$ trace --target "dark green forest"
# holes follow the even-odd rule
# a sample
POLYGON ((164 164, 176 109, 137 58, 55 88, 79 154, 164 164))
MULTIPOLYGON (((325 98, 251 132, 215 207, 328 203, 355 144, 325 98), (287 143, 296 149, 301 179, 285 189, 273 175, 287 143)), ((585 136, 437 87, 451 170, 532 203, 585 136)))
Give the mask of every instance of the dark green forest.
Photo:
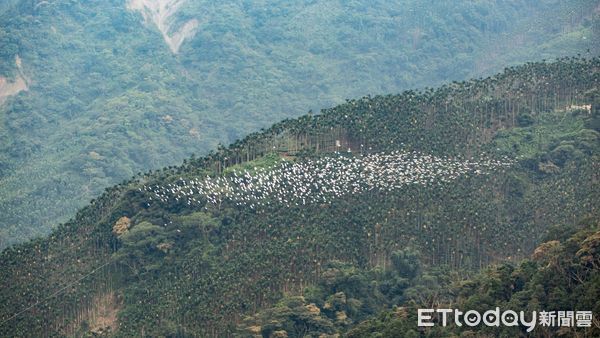
MULTIPOLYGON (((391 93, 494 74, 506 67, 532 60, 551 60, 563 56, 593 57, 600 52, 597 38, 600 34, 597 0, 496 1, 313 1, 153 1, 178 8, 173 13, 163 9, 164 19, 154 20, 142 6, 152 1, 114 0, 2 0, 0 10, 0 247, 46 234, 107 188, 140 173, 179 163, 193 154, 203 156, 213 149, 286 118, 292 118, 369 94, 391 93), (177 34, 187 32, 186 38, 176 45, 177 34)), ((472 123, 505 124, 488 115, 472 123)), ((505 143, 525 135, 506 135, 505 143)), ((531 109, 539 109, 541 103, 533 102, 531 109)))
POLYGON ((463 309, 566 310, 594 311, 593 325, 588 328, 536 328, 532 336, 595 337, 599 335, 600 277, 599 204, 600 58, 573 57, 509 67, 497 75, 391 95, 362 97, 319 112, 284 120, 200 157, 188 157, 182 164, 139 174, 106 190, 48 236, 10 247, 0 253, 0 336, 39 336, 306 337, 354 337, 525 336, 524 327, 505 327, 499 330, 482 327, 417 328, 416 308, 452 306, 463 309), (341 150, 350 159, 399 150, 465 159, 480 155, 513 159, 512 165, 484 175, 463 175, 436 185, 406 184, 395 190, 373 190, 341 196, 330 202, 299 205, 268 204, 255 209, 224 201, 215 204, 202 197, 193 206, 180 199, 151 200, 145 186, 177 186, 196 179, 232 177, 241 173, 268 171, 282 161, 302 163, 323 158, 341 150))

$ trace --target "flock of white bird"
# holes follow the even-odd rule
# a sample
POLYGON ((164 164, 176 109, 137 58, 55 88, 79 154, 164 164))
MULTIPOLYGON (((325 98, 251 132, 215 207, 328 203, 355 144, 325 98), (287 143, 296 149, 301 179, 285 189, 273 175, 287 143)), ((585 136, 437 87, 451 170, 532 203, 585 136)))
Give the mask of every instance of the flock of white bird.
POLYGON ((331 203, 334 199, 349 195, 360 194, 372 190, 390 192, 414 184, 427 186, 449 182, 464 175, 483 175, 498 169, 511 166, 514 162, 509 158, 495 159, 484 157, 478 160, 447 157, 440 157, 413 152, 394 151, 390 153, 377 153, 360 156, 337 153, 314 160, 309 159, 297 161, 284 160, 270 168, 256 168, 250 171, 236 171, 222 176, 188 179, 180 178, 177 182, 164 185, 145 186, 139 190, 150 194, 148 204, 153 201, 168 202, 172 200, 185 202, 189 205, 206 205, 205 201, 214 205, 219 205, 225 201, 230 201, 239 206, 247 206, 253 209, 275 204, 281 204, 287 206, 297 206, 315 203, 331 203))

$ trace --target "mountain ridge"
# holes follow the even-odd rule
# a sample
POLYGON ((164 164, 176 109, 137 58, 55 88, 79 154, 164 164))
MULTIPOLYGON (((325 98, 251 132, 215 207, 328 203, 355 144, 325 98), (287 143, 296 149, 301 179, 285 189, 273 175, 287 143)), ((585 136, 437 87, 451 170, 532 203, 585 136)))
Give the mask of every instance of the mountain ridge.
POLYGON ((248 132, 266 128, 277 121, 341 103, 346 99, 372 93, 396 92, 494 73, 505 66, 535 59, 551 59, 563 55, 597 56, 597 46, 592 38, 598 35, 597 4, 590 0, 566 1, 469 2, 428 4, 420 1, 386 2, 361 1, 349 3, 322 1, 291 2, 285 1, 215 3, 206 1, 170 2, 146 2, 150 4, 178 3, 178 11, 166 21, 169 32, 163 33, 142 12, 128 8, 129 1, 113 0, 100 2, 7 0, 0 3, 0 75, 12 79, 17 73, 14 62, 16 54, 22 58, 29 90, 8 98, 0 108, 0 247, 47 232, 72 216, 79 207, 102 192, 104 188, 141 172, 179 163, 193 153, 202 155, 219 144, 228 144, 248 132), (185 40, 174 55, 164 40, 193 19, 199 23, 194 36, 185 40))
MULTIPOLYGON (((444 266, 457 271, 479 269, 498 262, 513 262, 527 256, 539 243, 551 224, 569 224, 581 218, 597 219, 598 113, 599 59, 565 58, 552 63, 529 63, 488 78, 452 83, 439 88, 352 100, 317 114, 283 121, 206 156, 185 160, 183 165, 143 174, 110 189, 78 212, 76 218, 54 231, 48 239, 40 239, 4 250, 0 256, 2 281, 12 281, 0 293, 3 303, 1 332, 14 335, 29 335, 49 331, 67 335, 88 333, 101 298, 118 312, 117 320, 100 331, 119 336, 142 334, 156 335, 211 336, 232 335, 247 317, 282 301, 280 309, 296 309, 305 324, 331 334, 365 319, 397 301, 413 298, 401 279, 419 275, 408 262, 419 261, 424 271, 444 266), (168 199, 164 204, 152 202, 142 187, 177 185, 208 176, 234 175, 231 166, 258 170, 271 167, 280 156, 302 164, 338 149, 336 140, 352 149, 353 156, 360 157, 361 151, 417 150, 431 154, 467 157, 480 152, 519 159, 515 166, 489 176, 464 177, 452 182, 450 190, 409 185, 396 192, 372 191, 338 198, 330 205, 271 207, 266 214, 225 202, 212 206, 202 197, 200 207, 191 207, 183 200, 168 199), (35 315, 12 317, 15 309, 35 308, 35 315), (75 281, 55 299, 52 295, 66 280, 75 281), (314 305, 289 296, 304 295, 314 305), (331 297, 329 306, 319 300, 331 297), (326 307, 334 306, 339 315, 326 307)), ((286 315, 268 312, 283 323, 275 328, 259 327, 258 332, 273 332, 285 327, 286 315)))

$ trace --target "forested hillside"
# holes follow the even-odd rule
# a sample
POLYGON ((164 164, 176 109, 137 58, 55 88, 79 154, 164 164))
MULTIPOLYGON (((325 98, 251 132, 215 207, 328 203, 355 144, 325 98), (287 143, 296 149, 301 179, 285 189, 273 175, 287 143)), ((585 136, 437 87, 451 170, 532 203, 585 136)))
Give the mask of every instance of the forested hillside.
MULTIPOLYGON (((595 314, 600 313, 600 254, 598 250, 600 243, 600 231, 598 222, 588 219, 576 225, 551 228, 549 234, 544 237, 544 243, 537 248, 530 258, 524 260, 517 265, 502 264, 491 267, 469 279, 464 280, 446 271, 436 271, 419 275, 410 283, 405 281, 401 286, 412 285, 403 291, 410 300, 405 307, 398 307, 378 314, 354 327, 348 332, 347 337, 366 337, 376 335, 380 337, 397 337, 400 331, 407 337, 418 337, 419 330, 415 327, 416 317, 416 309, 420 306, 435 306, 441 308, 455 308, 484 311, 498 307, 504 310, 513 309, 521 309, 528 312, 544 309, 548 311, 564 311, 568 309, 579 311, 591 311, 595 314), (413 300, 426 300, 420 303, 413 300), (440 281, 444 286, 440 288, 440 281)), ((426 336, 433 337, 457 335, 472 336, 476 333, 483 336, 507 336, 514 337, 525 335, 525 331, 520 327, 485 328, 471 329, 452 325, 446 328, 438 328, 424 332, 426 336)), ((576 337, 597 337, 600 333, 597 314, 590 327, 586 329, 571 327, 547 327, 539 326, 529 335, 543 337, 553 336, 576 337)))
MULTIPOLYGON (((183 165, 141 174, 106 191, 47 237, 9 248, 0 254, 0 336, 88 335, 129 336, 233 336, 294 337, 342 334, 361 336, 368 332, 392 335, 403 332, 412 337, 419 332, 414 319, 416 308, 455 303, 478 309, 495 305, 512 308, 598 311, 598 237, 600 94, 600 59, 565 58, 551 63, 527 63, 489 78, 450 83, 436 89, 411 90, 395 95, 365 97, 295 119, 288 119, 200 157, 187 159, 183 165)), ((568 330, 590 338, 598 334, 597 327, 568 330)), ((421 331, 431 337, 441 334, 440 327, 421 331)), ((506 334, 516 335, 523 328, 511 327, 506 334)), ((460 332, 460 328, 450 327, 445 332, 460 332)), ((535 336, 556 332, 540 330, 535 336)))
POLYGON ((205 155, 208 150, 281 120, 342 103, 345 99, 369 94, 390 93, 495 73, 507 65, 580 53, 584 57, 599 55, 598 1, 476 1, 426 2, 418 0, 388 1, 270 1, 101 0, 2 0, 0 10, 0 247, 48 232, 50 228, 67 219, 106 188, 141 172, 179 163, 193 153, 205 155))

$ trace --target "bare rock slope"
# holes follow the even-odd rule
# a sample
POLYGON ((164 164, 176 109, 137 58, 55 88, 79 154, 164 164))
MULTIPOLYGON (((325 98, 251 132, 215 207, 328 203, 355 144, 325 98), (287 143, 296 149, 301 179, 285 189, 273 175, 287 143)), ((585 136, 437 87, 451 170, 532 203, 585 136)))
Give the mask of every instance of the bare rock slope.
POLYGON ((153 23, 161 33, 166 43, 174 54, 178 53, 180 47, 185 40, 194 36, 198 27, 199 22, 195 19, 187 21, 177 28, 175 17, 179 10, 186 0, 130 0, 128 4, 128 9, 141 12, 144 18, 147 23, 153 23))

